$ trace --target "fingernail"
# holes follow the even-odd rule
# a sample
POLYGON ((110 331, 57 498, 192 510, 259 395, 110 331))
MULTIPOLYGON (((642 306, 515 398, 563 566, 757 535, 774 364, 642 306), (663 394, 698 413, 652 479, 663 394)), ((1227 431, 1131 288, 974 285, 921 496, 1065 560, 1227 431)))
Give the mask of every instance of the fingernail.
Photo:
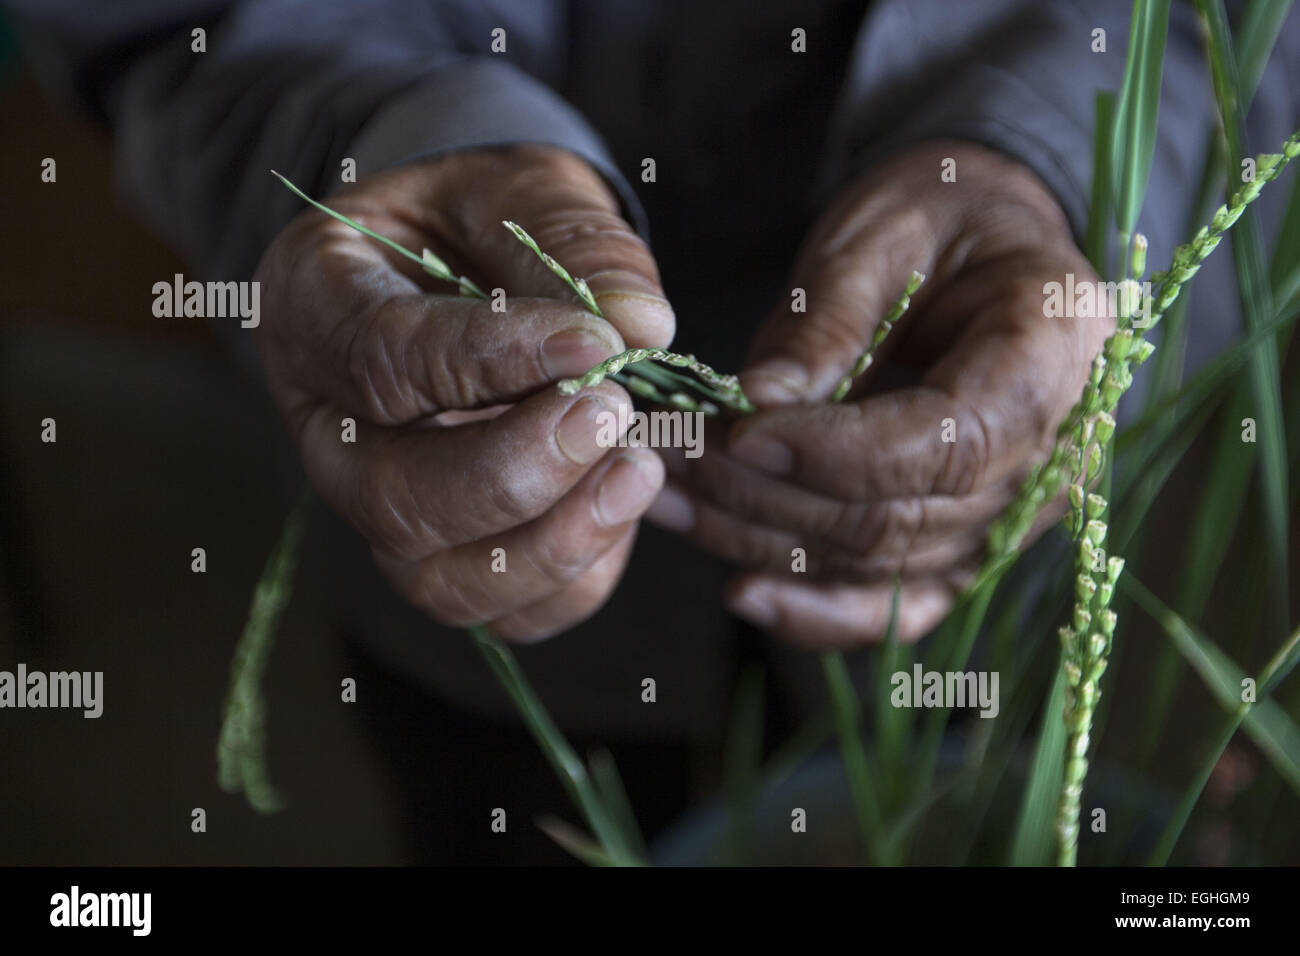
POLYGON ((613 431, 617 433, 617 413, 609 408, 603 401, 591 396, 584 396, 578 400, 562 418, 556 430, 556 441, 563 454, 576 464, 585 465, 595 461, 606 449, 600 441, 602 424, 609 433, 610 419, 602 416, 614 416, 613 431))
POLYGON ((728 603, 732 613, 759 627, 770 627, 776 623, 778 615, 774 592, 770 585, 760 582, 746 587, 728 603))
POLYGON ((540 355, 542 367, 550 379, 579 377, 617 351, 611 344, 589 330, 575 328, 553 333, 542 342, 540 355))
POLYGON ((665 484, 645 515, 646 520, 671 532, 682 534, 690 532, 695 526, 695 508, 689 497, 677 487, 665 484))
POLYGON ((629 454, 619 456, 611 466, 601 482, 596 497, 596 505, 599 518, 608 528, 626 523, 640 516, 652 502, 663 480, 663 468, 654 452, 637 455, 629 454))
POLYGON ((772 359, 741 373, 742 386, 747 396, 760 405, 790 404, 804 400, 809 384, 809 374, 805 366, 788 359, 772 359))
POLYGON ((618 327, 627 343, 662 343, 670 341, 675 330, 675 315, 671 305, 658 291, 657 285, 639 274, 625 270, 612 269, 596 272, 586 278, 596 302, 606 319, 618 327))
POLYGON ((731 443, 729 450, 732 456, 758 470, 773 476, 782 477, 789 475, 794 469, 794 456, 792 450, 784 443, 755 431, 749 431, 731 443))

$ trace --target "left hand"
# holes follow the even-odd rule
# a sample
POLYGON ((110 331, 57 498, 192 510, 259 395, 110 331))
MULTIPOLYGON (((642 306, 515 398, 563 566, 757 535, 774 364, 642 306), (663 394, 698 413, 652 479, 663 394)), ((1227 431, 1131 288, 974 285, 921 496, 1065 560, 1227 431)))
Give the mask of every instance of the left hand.
MULTIPOLYGON (((810 647, 848 646, 881 639, 889 619, 894 575, 901 579, 899 639, 915 641, 941 620, 973 576, 985 552, 987 526, 1015 496, 1028 469, 1046 455, 1086 379, 1091 360, 1115 325, 1108 309, 1088 317, 1046 317, 1044 284, 1074 274, 1076 283, 1097 280, 1055 199, 1029 169, 998 153, 966 142, 932 141, 910 149, 870 171, 841 194, 808 236, 794 268, 792 286, 807 290, 807 313, 792 313, 788 299, 776 309, 751 345, 741 385, 762 411, 709 433, 697 460, 667 452, 670 480, 647 517, 748 568, 727 587, 731 611, 776 635, 810 647), (842 404, 828 403, 837 384, 864 348, 913 269, 929 277, 864 378, 842 404), (946 156, 956 159, 957 182, 942 183, 939 165, 946 156), (806 551, 806 574, 792 572, 794 548, 806 551)), ((1026 544, 1062 513, 1059 502, 1045 510, 1026 544)))

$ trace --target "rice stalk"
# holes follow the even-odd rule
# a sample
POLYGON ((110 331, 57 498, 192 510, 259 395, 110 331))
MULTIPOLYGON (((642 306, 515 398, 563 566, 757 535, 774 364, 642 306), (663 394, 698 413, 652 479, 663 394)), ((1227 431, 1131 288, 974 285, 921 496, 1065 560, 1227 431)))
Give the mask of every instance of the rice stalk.
POLYGON ((283 612, 291 597, 294 576, 299 559, 305 514, 312 496, 309 489, 302 496, 288 519, 256 585, 245 628, 235 648, 217 750, 219 786, 227 793, 243 792, 254 810, 267 815, 284 807, 283 798, 270 782, 266 756, 266 708, 262 687, 266 667, 283 612))

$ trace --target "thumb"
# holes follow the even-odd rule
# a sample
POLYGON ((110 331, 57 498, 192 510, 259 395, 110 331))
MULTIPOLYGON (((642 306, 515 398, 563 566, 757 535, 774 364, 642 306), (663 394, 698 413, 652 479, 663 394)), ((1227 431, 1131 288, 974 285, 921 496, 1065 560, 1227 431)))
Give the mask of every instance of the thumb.
MULTIPOLYGON (((621 215, 618 200, 606 182, 588 163, 572 154, 554 150, 538 151, 547 153, 525 179, 529 188, 507 190, 494 206, 500 220, 514 221, 575 278, 585 279, 605 319, 613 324, 629 347, 668 346, 675 332, 675 315, 663 292, 657 265, 648 245, 621 215)), ((498 221, 487 226, 496 254, 491 258, 500 265, 500 283, 512 295, 563 297, 571 294, 562 281, 498 221)))
POLYGON ((739 379, 746 394, 760 406, 828 401, 857 358, 866 350, 888 309, 903 294, 912 271, 931 274, 939 245, 933 230, 913 227, 888 215, 863 217, 849 207, 834 211, 820 224, 801 250, 788 294, 756 332, 739 379), (870 226, 857 225, 867 218, 870 226))

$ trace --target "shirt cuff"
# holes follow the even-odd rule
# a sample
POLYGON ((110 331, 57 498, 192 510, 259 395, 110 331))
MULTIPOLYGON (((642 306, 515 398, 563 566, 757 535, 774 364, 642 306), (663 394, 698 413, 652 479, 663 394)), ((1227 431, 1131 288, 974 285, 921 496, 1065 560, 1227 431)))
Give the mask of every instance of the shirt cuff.
POLYGON ((387 102, 354 138, 345 155, 356 160, 358 175, 393 167, 462 149, 527 144, 560 147, 582 158, 603 176, 620 200, 625 217, 644 238, 649 238, 645 212, 624 177, 616 168, 602 140, 582 116, 549 88, 508 63, 477 58, 433 74, 387 102))

